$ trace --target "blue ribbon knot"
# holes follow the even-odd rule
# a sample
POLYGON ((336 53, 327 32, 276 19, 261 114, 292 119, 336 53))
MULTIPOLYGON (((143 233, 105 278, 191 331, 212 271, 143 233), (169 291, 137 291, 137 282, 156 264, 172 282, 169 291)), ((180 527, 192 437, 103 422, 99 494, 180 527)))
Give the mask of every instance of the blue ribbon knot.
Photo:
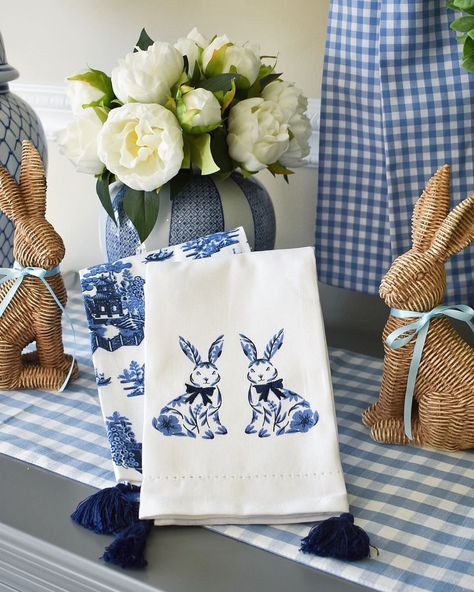
POLYGON ((416 317, 417 320, 398 328, 388 335, 385 342, 391 349, 397 350, 403 347, 416 338, 416 341, 410 366, 407 381, 404 404, 404 425, 405 433, 409 440, 413 439, 411 424, 412 407, 417 376, 430 323, 432 319, 446 316, 467 323, 474 334, 474 309, 466 305, 456 305, 452 306, 440 305, 430 311, 424 312, 410 311, 392 308, 390 314, 394 317, 403 319, 416 317))
MULTIPOLYGON (((14 298, 17 291, 21 285, 25 277, 30 276, 35 277, 43 283, 55 302, 67 319, 71 327, 75 344, 76 340, 74 327, 70 317, 45 278, 54 276, 60 273, 59 265, 50 270, 37 267, 22 267, 15 261, 13 268, 0 268, 0 286, 11 280, 15 280, 0 304, 0 317, 2 316, 14 298)), ((62 392, 68 384, 74 368, 75 359, 73 355, 71 365, 65 380, 58 392, 62 392)))

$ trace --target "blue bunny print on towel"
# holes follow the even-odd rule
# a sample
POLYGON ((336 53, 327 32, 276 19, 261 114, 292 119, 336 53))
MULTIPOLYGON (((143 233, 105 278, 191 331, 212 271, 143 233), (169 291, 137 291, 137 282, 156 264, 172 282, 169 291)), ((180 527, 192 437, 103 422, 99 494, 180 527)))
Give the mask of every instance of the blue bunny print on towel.
POLYGON ((185 383, 186 392, 171 401, 161 409, 159 417, 152 418, 152 426, 165 436, 198 437, 209 440, 214 439, 215 435, 227 435, 227 430, 222 424, 219 417, 219 412, 222 402, 221 392, 217 385, 220 380, 220 376, 215 363, 222 353, 224 338, 222 334, 211 344, 208 354, 208 361, 203 361, 196 347, 182 337, 179 337, 179 345, 184 353, 195 366, 190 375, 189 383, 185 383))
POLYGON ((130 272, 131 263, 120 262, 98 265, 90 268, 82 277, 81 284, 88 323, 91 334, 92 352, 101 347, 108 351, 114 351, 125 345, 139 345, 144 337, 144 279, 139 276, 135 276, 130 272))
POLYGON ((170 260, 174 256, 174 251, 165 248, 149 254, 145 257, 144 263, 157 262, 161 262, 170 260))
POLYGON ((263 356, 258 357, 257 349, 253 341, 244 335, 240 333, 240 342, 244 353, 250 362, 247 375, 250 385, 248 393, 248 401, 252 411, 251 420, 245 429, 245 433, 250 434, 258 433, 261 438, 269 437, 273 434, 277 436, 292 433, 305 433, 315 426, 319 418, 319 414, 311 409, 310 404, 301 396, 283 386, 283 379, 278 378, 278 372, 271 360, 283 344, 285 330, 281 329, 270 339, 265 348, 263 356))
POLYGON ((186 242, 182 247, 182 250, 185 254, 187 258, 198 259, 207 258, 222 250, 222 249, 238 243, 239 241, 239 231, 237 230, 228 231, 216 233, 211 235, 186 242))
POLYGON ((106 418, 106 423, 107 437, 110 445, 112 460, 117 466, 121 466, 128 469, 134 469, 141 473, 142 459, 142 444, 136 441, 135 435, 132 429, 130 420, 127 417, 120 415, 116 410, 112 415, 106 418))
POLYGON ((127 397, 143 396, 144 394, 145 363, 141 365, 135 361, 131 361, 128 369, 126 368, 121 372, 123 373, 117 376, 121 384, 125 384, 130 385, 123 388, 124 391, 130 391, 127 395, 127 397))

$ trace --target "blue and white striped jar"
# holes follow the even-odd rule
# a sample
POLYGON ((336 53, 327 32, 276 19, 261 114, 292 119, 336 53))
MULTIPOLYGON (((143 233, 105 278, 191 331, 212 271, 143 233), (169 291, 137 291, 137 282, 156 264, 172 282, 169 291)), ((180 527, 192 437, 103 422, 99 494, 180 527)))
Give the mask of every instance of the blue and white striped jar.
MULTIPOLYGON (((18 71, 7 63, 3 40, 0 33, 0 165, 6 169, 18 183, 20 174, 21 154, 21 142, 28 138, 38 150, 46 168, 47 162, 47 145, 45 135, 39 119, 31 107, 23 100, 9 91, 8 82, 16 79, 19 75, 18 71)), ((0 267, 11 267, 14 261, 13 252, 13 239, 14 227, 12 223, 4 214, 0 212, 0 267)))
MULTIPOLYGON (((188 241, 209 234, 243 226, 252 250, 268 250, 274 248, 276 230, 275 215, 271 198, 261 183, 253 177, 245 179, 240 173, 235 172, 224 181, 207 176, 196 176, 173 201, 170 200, 168 186, 163 187, 160 192, 160 207, 158 219, 154 229, 146 242, 146 250, 152 250, 188 241)), ((116 226, 104 211, 100 231, 103 255, 109 262, 135 254, 140 244, 138 235, 125 213, 122 206, 124 191, 123 185, 116 185, 112 191, 112 199, 118 224, 116 226)))

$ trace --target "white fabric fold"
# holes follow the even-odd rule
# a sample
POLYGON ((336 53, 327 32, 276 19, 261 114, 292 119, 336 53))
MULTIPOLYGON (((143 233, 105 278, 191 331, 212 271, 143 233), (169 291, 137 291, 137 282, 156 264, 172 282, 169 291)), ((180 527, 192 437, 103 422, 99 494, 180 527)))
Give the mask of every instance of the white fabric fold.
POLYGON ((145 361, 144 323, 145 319, 144 285, 146 268, 159 267, 174 261, 192 261, 209 258, 217 258, 250 251, 243 228, 237 228, 159 250, 130 257, 111 263, 104 263, 80 271, 81 284, 91 340, 92 355, 101 407, 107 432, 116 480, 137 485, 141 484, 145 361))
POLYGON ((348 510, 347 496, 339 455, 337 429, 326 343, 317 285, 315 260, 312 248, 242 254, 234 258, 172 263, 165 266, 149 266, 146 271, 146 348, 145 409, 143 439, 143 480, 141 492, 140 518, 155 519, 156 524, 288 523, 319 520, 348 510))

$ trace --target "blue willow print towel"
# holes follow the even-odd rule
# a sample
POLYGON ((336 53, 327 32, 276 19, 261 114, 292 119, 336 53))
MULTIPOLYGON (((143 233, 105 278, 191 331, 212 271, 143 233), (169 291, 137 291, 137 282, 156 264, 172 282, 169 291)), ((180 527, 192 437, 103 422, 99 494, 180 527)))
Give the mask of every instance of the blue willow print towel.
MULTIPOLYGON (((451 192, 454 206, 474 191, 474 76, 459 66, 460 48, 450 24, 457 14, 446 8, 446 0, 331 0, 322 89, 316 244, 320 280, 330 284, 369 293, 377 293, 380 281, 394 258, 411 247, 409 222, 413 206, 428 179, 444 162, 452 166, 451 192)), ((470 247, 448 262, 448 302, 471 304, 474 272, 474 248, 470 247)))
MULTIPOLYGON (((145 366, 145 343, 144 338, 145 308, 144 291, 146 268, 174 261, 187 261, 227 256, 250 251, 243 228, 233 230, 218 233, 182 244, 104 264, 94 266, 81 271, 81 286, 90 334, 92 354, 96 375, 96 381, 117 481, 126 481, 140 485, 142 472, 142 443, 145 366)), ((186 286, 186 278, 182 278, 183 285, 186 286)))
POLYGON ((141 518, 154 518, 157 524, 281 523, 310 521, 347 511, 347 496, 339 457, 337 431, 328 359, 317 286, 314 253, 311 248, 241 254, 226 261, 220 259, 175 263, 165 266, 148 266, 146 272, 146 362, 143 467, 140 512, 141 518))

